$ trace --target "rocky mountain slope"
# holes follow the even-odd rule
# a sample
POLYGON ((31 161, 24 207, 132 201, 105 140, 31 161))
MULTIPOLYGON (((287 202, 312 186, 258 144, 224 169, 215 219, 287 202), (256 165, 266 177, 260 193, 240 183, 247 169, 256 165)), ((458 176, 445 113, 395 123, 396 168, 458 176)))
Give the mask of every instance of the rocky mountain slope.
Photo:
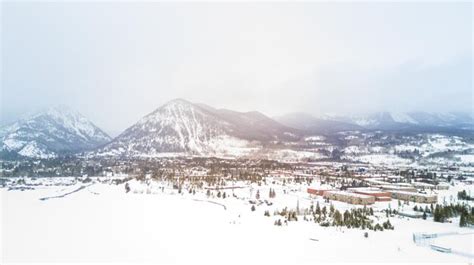
POLYGON ((249 112, 245 113, 227 110, 219 110, 205 105, 192 103, 182 99, 174 99, 144 117, 120 135, 109 144, 96 153, 100 155, 154 156, 170 154, 221 155, 235 155, 249 153, 255 148, 270 142, 285 140, 298 140, 297 130, 286 127, 258 112, 249 112))
POLYGON ((18 155, 27 157, 42 158, 49 158, 57 156, 58 154, 71 153, 95 148, 110 141, 110 137, 86 118, 80 114, 65 107, 54 107, 20 120, 10 125, 4 127, 0 129, 0 155, 5 156, 18 155))

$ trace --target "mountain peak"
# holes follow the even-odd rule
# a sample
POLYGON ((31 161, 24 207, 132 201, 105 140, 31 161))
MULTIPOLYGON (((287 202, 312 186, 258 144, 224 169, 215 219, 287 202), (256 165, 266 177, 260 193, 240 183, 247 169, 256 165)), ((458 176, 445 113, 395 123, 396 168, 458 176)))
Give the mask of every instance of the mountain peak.
POLYGON ((239 112, 222 109, 216 109, 206 105, 192 103, 183 99, 175 99, 166 103, 153 112, 145 116, 98 152, 99 155, 117 154, 131 156, 159 156, 163 154, 188 154, 211 155, 247 154, 260 144, 285 139, 293 140, 297 137, 297 130, 282 125, 258 112, 239 112))
POLYGON ((53 117, 61 119, 66 119, 66 118, 70 119, 83 120, 87 120, 87 118, 75 110, 67 106, 63 105, 54 105, 56 106, 52 106, 34 116, 45 115, 47 115, 53 117))
POLYGON ((8 153, 17 153, 23 156, 46 158, 52 157, 64 152, 73 152, 93 148, 109 141, 111 138, 81 114, 65 106, 53 106, 38 113, 22 119, 12 124, 1 129, 0 138, 0 153, 4 151, 8 153))
POLYGON ((194 105, 193 103, 185 99, 181 98, 176 98, 174 99, 173 99, 169 101, 162 105, 162 107, 170 105, 177 105, 175 104, 184 105, 194 105))

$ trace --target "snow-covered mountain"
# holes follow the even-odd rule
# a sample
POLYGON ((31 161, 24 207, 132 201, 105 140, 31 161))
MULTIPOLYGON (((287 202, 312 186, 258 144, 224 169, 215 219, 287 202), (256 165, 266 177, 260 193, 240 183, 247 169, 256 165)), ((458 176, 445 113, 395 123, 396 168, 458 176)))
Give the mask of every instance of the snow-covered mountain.
POLYGON ((16 154, 22 156, 40 158, 50 158, 61 154, 81 151, 94 148, 104 144, 110 141, 110 137, 86 118, 80 114, 64 106, 57 106, 38 113, 11 124, 0 129, 0 155, 4 156, 16 154))
POLYGON ((426 129, 440 128, 448 129, 446 128, 455 129, 473 129, 474 120, 471 116, 465 113, 444 113, 412 112, 403 113, 383 112, 379 112, 366 115, 356 115, 349 117, 342 117, 341 119, 345 121, 354 123, 369 129, 426 129))
POLYGON ((416 112, 401 113, 383 112, 379 112, 362 115, 351 114, 347 115, 327 114, 316 116, 303 113, 296 113, 285 115, 275 119, 285 125, 309 132, 328 132, 354 130, 411 130, 474 130, 474 121, 473 116, 465 113, 450 113, 444 114, 438 113, 416 112))
POLYGON ((268 142, 273 141, 298 139, 297 130, 286 127, 258 112, 248 112, 244 113, 227 110, 219 110, 205 105, 192 103, 182 99, 174 99, 144 117, 96 153, 100 155, 152 156, 159 156, 169 154, 223 155, 235 155, 246 154, 268 142))
POLYGON ((281 116, 274 118, 280 123, 290 127, 298 129, 311 134, 318 133, 328 133, 341 131, 360 130, 364 128, 359 125, 349 122, 342 121, 329 118, 325 117, 315 117, 309 114, 305 113, 292 113, 281 116))
POLYGON ((368 129, 388 129, 395 128, 404 124, 410 119, 406 115, 404 116, 399 115, 395 117, 401 119, 405 120, 401 122, 397 121, 392 114, 388 112, 378 112, 362 115, 347 115, 343 116, 337 115, 322 115, 321 119, 337 121, 357 125, 363 128, 368 129))

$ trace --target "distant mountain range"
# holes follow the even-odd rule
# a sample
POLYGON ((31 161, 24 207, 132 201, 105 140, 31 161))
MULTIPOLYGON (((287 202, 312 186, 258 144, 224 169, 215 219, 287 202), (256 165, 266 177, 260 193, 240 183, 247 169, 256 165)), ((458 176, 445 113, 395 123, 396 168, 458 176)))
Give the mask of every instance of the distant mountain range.
POLYGON ((385 112, 378 112, 365 115, 330 115, 330 114, 315 116, 303 113, 297 113, 289 114, 274 118, 279 122, 288 126, 302 130, 308 133, 324 133, 353 130, 413 130, 430 132, 460 130, 474 130, 474 121, 473 116, 465 113, 451 113, 445 114, 421 112, 395 113, 385 112))
POLYGON ((110 141, 110 137, 86 118, 80 114, 71 110, 66 107, 54 107, 46 110, 13 123, 0 129, 0 153, 4 158, 5 156, 18 155, 27 157, 46 158, 51 158, 60 154, 73 153, 95 148, 110 141))
POLYGON ((365 131, 376 130, 421 131, 432 132, 452 130, 474 131, 472 115, 460 113, 441 114, 420 112, 400 113, 383 112, 366 115, 326 115, 314 116, 304 113, 292 113, 272 119, 257 111, 241 112, 224 109, 218 109, 202 104, 197 104, 181 99, 174 99, 145 116, 114 139, 109 136, 82 115, 65 107, 56 107, 21 120, 13 124, 0 129, 0 157, 13 156, 11 155, 41 158, 50 158, 60 155, 88 151, 87 155, 112 156, 156 156, 180 154, 237 156, 250 153, 255 150, 267 146, 279 147, 289 143, 301 142, 307 136, 322 134, 331 134, 343 131, 365 131))

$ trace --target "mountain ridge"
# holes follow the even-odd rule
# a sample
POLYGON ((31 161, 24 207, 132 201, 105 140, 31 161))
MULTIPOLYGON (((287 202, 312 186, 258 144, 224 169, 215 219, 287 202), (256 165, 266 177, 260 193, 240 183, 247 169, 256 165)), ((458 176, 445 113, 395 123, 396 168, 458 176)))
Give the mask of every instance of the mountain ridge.
POLYGON ((5 126, 0 129, 0 151, 2 156, 15 154, 26 157, 41 158, 52 158, 64 153, 73 153, 94 148, 104 144, 112 139, 107 134, 81 114, 71 109, 64 106, 54 106, 42 111, 30 115, 10 124, 5 126))
POLYGON ((138 156, 157 155, 164 153, 178 153, 204 155, 213 154, 222 154, 247 152, 255 146, 267 142, 291 139, 297 130, 287 127, 258 112, 239 112, 223 109, 218 109, 202 104, 197 104, 181 99, 176 99, 168 102, 146 115, 99 151, 99 154, 109 154, 138 156))
POLYGON ((294 127, 309 132, 335 132, 343 130, 408 130, 431 131, 442 130, 440 131, 459 130, 463 130, 470 131, 474 130, 474 120, 468 114, 462 113, 451 113, 443 114, 439 113, 417 112, 398 113, 388 112, 377 112, 373 113, 356 115, 352 114, 346 115, 326 114, 315 116, 305 113, 292 113, 280 116, 274 119, 285 125, 294 127), (325 125, 328 128, 324 129, 325 125))
POLYGON ((22 119, 0 129, 0 156, 12 153, 27 157, 50 158, 63 154, 80 153, 86 151, 91 155, 159 156, 169 154, 174 154, 209 156, 234 156, 247 155, 259 149, 269 147, 274 149, 304 145, 305 137, 316 135, 332 135, 344 131, 375 131, 373 130, 408 132, 449 132, 453 130, 474 131, 472 115, 464 113, 447 113, 409 112, 405 113, 383 112, 364 114, 337 115, 333 114, 313 115, 301 112, 293 113, 271 118, 258 111, 241 112, 223 108, 217 108, 201 103, 195 103, 179 98, 167 102, 144 116, 113 139, 79 113, 64 106, 56 106, 22 119))

